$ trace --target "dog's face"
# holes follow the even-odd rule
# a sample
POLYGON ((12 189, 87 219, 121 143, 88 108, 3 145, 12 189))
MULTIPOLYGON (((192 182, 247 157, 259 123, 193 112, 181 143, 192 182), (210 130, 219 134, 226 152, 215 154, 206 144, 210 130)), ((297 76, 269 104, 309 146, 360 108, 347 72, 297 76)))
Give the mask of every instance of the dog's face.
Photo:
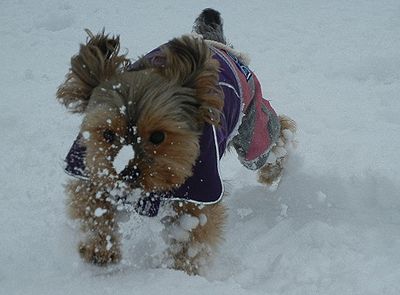
POLYGON ((89 32, 90 39, 71 60, 71 68, 66 80, 58 89, 57 97, 68 109, 85 115, 81 128, 82 140, 86 150, 85 163, 92 185, 112 189, 122 183, 128 188, 140 188, 147 192, 165 192, 181 185, 192 173, 192 169, 199 154, 199 138, 205 123, 218 125, 224 99, 218 86, 219 63, 212 58, 209 47, 201 40, 186 36, 172 40, 160 48, 158 55, 158 62, 154 63, 143 57, 137 62, 134 70, 126 71, 126 64, 130 62, 122 55, 118 55, 119 47, 119 38, 101 34, 94 36, 89 32), (120 155, 128 149, 133 154, 120 164, 120 155))
POLYGON ((133 188, 138 187, 150 192, 168 191, 184 182, 192 173, 192 168, 199 154, 199 137, 202 127, 201 121, 197 120, 198 116, 199 104, 193 89, 174 84, 150 69, 136 72, 125 72, 111 80, 102 83, 94 89, 85 114, 81 129, 86 150, 86 164, 91 178, 100 184, 105 184, 111 187, 113 182, 121 180, 133 188), (125 158, 126 163, 116 163, 116 158, 122 149, 131 149, 132 153, 131 158, 125 158))

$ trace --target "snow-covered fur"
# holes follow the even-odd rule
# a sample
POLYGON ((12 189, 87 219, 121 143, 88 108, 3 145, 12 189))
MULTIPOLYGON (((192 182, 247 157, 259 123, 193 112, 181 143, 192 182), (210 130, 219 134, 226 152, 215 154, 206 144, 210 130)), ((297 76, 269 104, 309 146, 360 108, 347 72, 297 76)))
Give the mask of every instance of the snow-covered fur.
POLYGON ((119 37, 110 37, 103 32, 97 35, 90 33, 86 44, 81 45, 79 53, 71 58, 71 68, 64 83, 58 88, 57 97, 70 111, 84 114, 80 133, 67 160, 68 164, 77 165, 68 170, 77 179, 72 179, 67 186, 70 217, 80 220, 85 239, 79 244, 79 252, 84 260, 99 265, 105 265, 118 262, 122 258, 117 219, 119 204, 139 190, 141 195, 134 207, 138 213, 150 216, 157 214, 160 203, 169 203, 174 209, 174 214, 166 222, 165 240, 171 246, 166 254, 173 258, 172 267, 185 271, 189 274, 198 274, 202 266, 209 261, 223 237, 223 229, 226 219, 226 211, 220 197, 207 203, 192 199, 188 182, 194 178, 200 183, 196 169, 203 155, 215 154, 214 170, 218 173, 218 162, 230 141, 237 150, 242 163, 256 163, 248 158, 248 148, 255 146, 243 139, 243 134, 250 134, 248 138, 252 139, 257 130, 265 130, 265 136, 271 135, 264 145, 265 150, 254 149, 250 153, 263 155, 262 167, 257 166, 261 183, 272 184, 279 180, 288 154, 287 147, 292 142, 296 127, 294 121, 284 116, 277 117, 268 101, 262 99, 260 86, 247 67, 248 60, 226 44, 220 13, 212 9, 205 9, 196 20, 194 30, 201 38, 186 35, 172 40, 159 48, 155 53, 145 56, 132 65, 125 56, 119 54, 119 37), (236 129, 236 122, 231 126, 238 134, 221 143, 216 134, 224 131, 227 119, 228 91, 242 100, 249 98, 247 106, 238 105, 235 115, 239 119, 241 110, 247 117, 236 129), (218 55, 229 62, 233 74, 236 78, 231 81, 221 81, 222 65, 218 55), (212 145, 204 145, 204 138, 209 139, 212 145), (175 195, 184 192, 177 201, 175 195), (245 130, 247 126, 253 126, 251 130, 245 130))

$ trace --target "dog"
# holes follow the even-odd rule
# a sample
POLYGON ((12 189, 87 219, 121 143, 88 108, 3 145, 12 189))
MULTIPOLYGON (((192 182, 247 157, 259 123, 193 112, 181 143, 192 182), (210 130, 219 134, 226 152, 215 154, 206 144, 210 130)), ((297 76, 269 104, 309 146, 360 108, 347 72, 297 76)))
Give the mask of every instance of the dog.
POLYGON ((84 260, 99 265, 107 265, 121 261, 121 237, 117 227, 118 205, 125 203, 128 197, 139 191, 140 197, 135 199, 134 206, 137 213, 150 217, 158 214, 160 206, 172 206, 174 214, 164 222, 168 233, 165 238, 169 246, 167 255, 172 258, 171 267, 192 274, 198 274, 202 266, 209 261, 223 239, 223 230, 227 215, 222 199, 225 193, 224 186, 219 169, 219 162, 228 147, 234 147, 243 166, 258 172, 258 180, 265 185, 273 185, 279 182, 288 156, 288 146, 292 143, 296 128, 295 122, 286 116, 278 116, 268 101, 262 97, 261 86, 255 74, 248 67, 248 57, 227 43, 223 31, 223 21, 218 11, 209 8, 202 11, 195 21, 192 33, 171 40, 132 63, 120 50, 119 36, 109 36, 103 31, 96 35, 87 30, 89 36, 86 44, 81 44, 79 52, 71 58, 71 66, 64 83, 58 88, 57 98, 69 111, 84 115, 79 134, 66 158, 66 172, 74 177, 66 185, 70 217, 79 220, 85 238, 79 245, 79 253, 84 260))

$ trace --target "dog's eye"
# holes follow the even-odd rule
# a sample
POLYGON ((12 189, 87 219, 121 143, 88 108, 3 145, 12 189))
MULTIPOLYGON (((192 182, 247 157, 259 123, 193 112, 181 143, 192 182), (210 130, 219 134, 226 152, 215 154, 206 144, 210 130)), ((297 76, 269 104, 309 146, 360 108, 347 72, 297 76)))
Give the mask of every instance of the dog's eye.
POLYGON ((111 143, 115 140, 115 136, 116 137, 114 132, 110 130, 109 131, 108 129, 103 132, 103 136, 106 141, 106 142, 111 143))
POLYGON ((160 144, 164 141, 165 137, 165 136, 164 132, 160 131, 156 131, 151 134, 149 139, 151 143, 156 144, 156 145, 160 144))

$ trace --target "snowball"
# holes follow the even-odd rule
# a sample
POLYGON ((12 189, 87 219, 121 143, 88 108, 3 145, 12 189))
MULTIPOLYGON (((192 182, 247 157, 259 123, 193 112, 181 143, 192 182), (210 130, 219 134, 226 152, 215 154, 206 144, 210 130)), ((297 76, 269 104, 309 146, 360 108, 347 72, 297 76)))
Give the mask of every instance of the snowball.
POLYGON ((112 86, 113 90, 118 89, 120 89, 121 85, 121 83, 119 83, 117 84, 112 86))
POLYGON ((113 164, 115 170, 119 173, 127 166, 130 160, 135 158, 135 153, 133 147, 129 145, 124 145, 120 150, 114 159, 113 164))
POLYGON ((185 214, 181 216, 179 220, 180 224, 181 227, 187 231, 190 231, 195 228, 199 225, 199 220, 198 218, 188 214, 185 214))
POLYGON ((199 222, 201 226, 204 226, 207 222, 208 220, 206 215, 204 214, 200 214, 199 217, 199 222))
POLYGON ((124 115, 126 112, 126 106, 122 106, 119 108, 120 114, 124 115))
POLYGON ((282 129, 282 133, 284 137, 287 141, 292 141, 294 137, 294 136, 292 131, 288 129, 284 129, 283 131, 282 129))
POLYGON ((275 154, 277 158, 279 158, 283 157, 287 155, 287 150, 285 148, 281 147, 277 147, 273 149, 273 153, 275 154))
POLYGON ((190 258, 194 258, 199 252, 199 248, 197 247, 190 247, 187 251, 188 255, 190 258))
POLYGON ((104 209, 99 207, 98 209, 97 207, 94 213, 94 214, 96 217, 100 217, 104 215, 107 211, 107 209, 104 209))
POLYGON ((281 181, 282 176, 281 175, 279 176, 268 186, 268 190, 271 192, 275 192, 278 189, 280 181, 281 181))
POLYGON ((109 170, 106 168, 102 169, 104 170, 98 171, 97 175, 100 177, 109 176, 109 170))
POLYGON ((268 156, 267 161, 267 163, 271 164, 276 162, 277 158, 275 154, 273 154, 275 153, 271 151, 268 156))
POLYGON ((90 132, 86 131, 85 130, 82 134, 83 138, 86 140, 88 140, 90 137, 90 132))
POLYGON ((182 227, 175 224, 176 225, 171 226, 170 233, 171 237, 177 241, 181 242, 185 242, 189 240, 190 236, 189 232, 183 229, 182 227))
POLYGON ((190 258, 193 258, 200 253, 201 249, 202 248, 200 244, 196 243, 192 245, 188 248, 187 253, 190 258))
POLYGON ((106 240, 107 241, 106 250, 109 251, 113 245, 113 243, 111 241, 111 236, 109 235, 107 235, 106 240))
POLYGON ((82 100, 78 100, 78 101, 68 103, 68 106, 67 107, 72 109, 75 108, 79 107, 82 103, 82 100))

